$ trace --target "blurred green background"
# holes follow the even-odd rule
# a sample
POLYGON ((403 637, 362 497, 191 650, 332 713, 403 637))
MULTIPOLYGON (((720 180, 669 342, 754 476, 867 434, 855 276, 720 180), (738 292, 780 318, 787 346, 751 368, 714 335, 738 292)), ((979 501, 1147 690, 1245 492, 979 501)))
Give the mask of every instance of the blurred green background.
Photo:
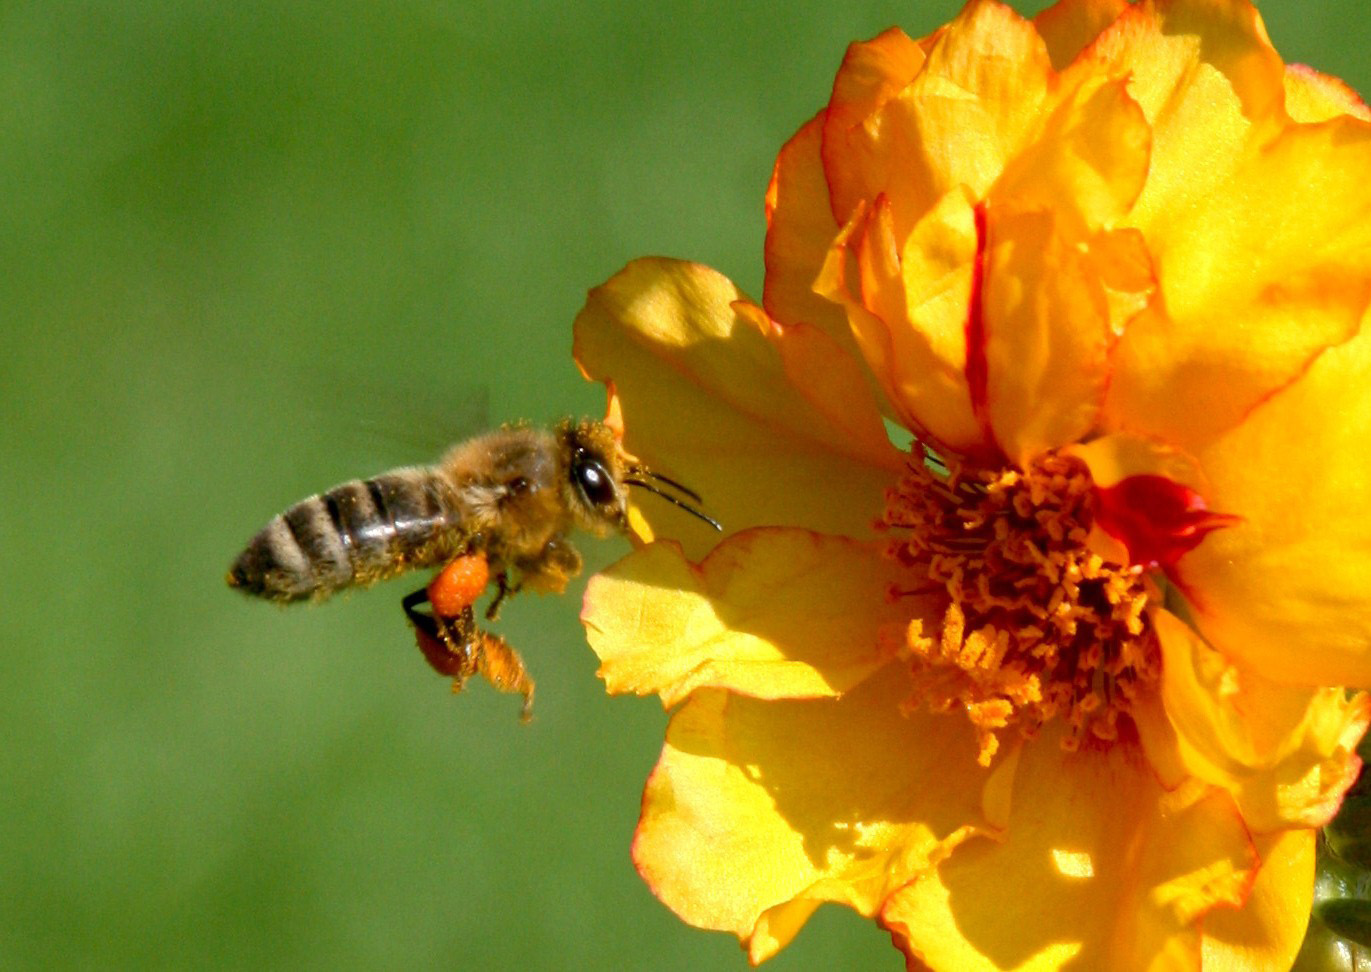
MULTIPOLYGON (((567 598, 516 598, 499 627, 523 652, 540 685, 535 723, 520 727, 517 701, 479 685, 455 700, 417 653, 396 602, 413 584, 402 581, 318 607, 283 611, 235 596, 222 585, 228 560, 272 513, 332 483, 431 457, 479 421, 599 413, 603 393, 581 381, 569 357, 570 324, 587 291, 636 255, 660 253, 703 260, 760 292, 763 193, 776 149, 823 101, 846 44, 895 23, 921 34, 957 12, 956 1, 516 3, 463 0, 196 3, 181 0, 63 3, 0 1, 0 631, 0 966, 735 969, 746 964, 732 937, 689 930, 652 898, 628 860, 641 787, 660 746, 665 718, 655 700, 606 698, 577 621, 580 582, 567 598)), ((1281 51, 1371 89, 1363 4, 1272 0, 1262 7, 1281 51)), ((886 935, 842 909, 824 908, 772 969, 899 968, 886 935)), ((624 552, 614 541, 589 551, 593 567, 624 552)))

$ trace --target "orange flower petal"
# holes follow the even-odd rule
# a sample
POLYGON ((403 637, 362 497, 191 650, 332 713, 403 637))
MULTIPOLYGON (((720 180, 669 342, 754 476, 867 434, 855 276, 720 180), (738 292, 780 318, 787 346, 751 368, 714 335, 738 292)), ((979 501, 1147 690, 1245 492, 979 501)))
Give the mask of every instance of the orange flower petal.
POLYGON ((1234 664, 1208 646, 1184 623, 1169 612, 1159 611, 1152 615, 1164 655, 1162 697, 1167 717, 1175 731, 1178 756, 1188 773, 1233 793, 1249 829, 1255 832, 1324 826, 1336 812, 1347 788, 1354 782, 1362 763, 1354 751, 1371 718, 1371 700, 1360 694, 1349 699, 1340 687, 1310 688, 1277 684, 1234 664))
POLYGON ((861 202, 878 194, 880 182, 870 183, 864 177, 880 179, 891 158, 901 158, 908 148, 897 140, 910 133, 879 133, 876 114, 918 74, 927 59, 923 48, 897 28, 890 28, 874 39, 850 44, 836 78, 822 127, 821 152, 826 197, 831 190, 830 213, 836 223, 845 224, 861 202))
POLYGON ((774 320, 787 324, 806 322, 816 326, 854 355, 856 348, 843 309, 813 292, 813 285, 840 227, 832 215, 819 151, 826 115, 822 113, 802 127, 780 151, 766 195, 767 232, 765 243, 765 275, 763 305, 774 320))
POLYGON ((985 433, 973 410, 966 375, 967 324, 978 238, 974 212, 962 190, 950 192, 913 229, 901 254, 895 238, 889 206, 882 200, 870 213, 860 213, 840 235, 816 287, 845 307, 858 345, 904 427, 922 431, 949 448, 968 452, 982 445, 985 433))
POLYGON ((760 701, 715 690, 695 692, 672 719, 662 756, 647 785, 633 851, 635 864, 655 894, 689 924, 731 932, 747 943, 755 964, 785 946, 820 900, 842 901, 866 916, 874 914, 891 891, 930 866, 972 833, 981 817, 979 793, 987 773, 976 768, 972 736, 959 721, 925 714, 900 715, 899 704, 909 690, 908 677, 893 665, 840 699, 760 701))
POLYGON ((1088 242, 1087 257, 1105 290, 1109 308, 1110 332, 1115 337, 1123 333, 1129 321, 1146 307, 1156 294, 1157 282, 1153 262, 1145 240, 1136 229, 1125 228, 1098 232, 1088 242))
POLYGON ((1315 832, 1311 830, 1292 830, 1253 839, 1263 862, 1252 891, 1241 910, 1216 909, 1203 919, 1203 969, 1207 972, 1249 972, 1253 970, 1290 968, 1303 939, 1312 904, 1315 868, 1315 832))
POLYGON ((1010 460, 1026 468, 1031 457, 1081 439, 1095 424, 1108 380, 1109 309, 1105 293, 1077 242, 1064 237, 1058 219, 1048 210, 1001 213, 991 210, 981 305, 984 321, 987 409, 996 440, 1010 460))
POLYGON ((1236 906, 1244 900, 1256 861, 1252 844, 1231 801, 1223 792, 1193 785, 1167 793, 1135 751, 1119 745, 1108 752, 1063 753, 1054 733, 1025 744, 1014 782, 1011 816, 1001 841, 969 841, 938 866, 892 897, 881 917, 910 954, 938 969, 1055 969, 1070 961, 1079 968, 1161 969, 1199 966, 1200 939, 1196 920, 1217 906, 1236 906))
POLYGON ((601 660, 600 673, 609 692, 659 693, 668 708, 700 687, 724 688, 760 698, 812 697, 841 695, 891 659, 878 640, 882 626, 900 626, 915 606, 908 597, 892 604, 885 593, 902 576, 896 565, 872 546, 792 529, 758 528, 730 537, 694 568, 672 544, 656 543, 638 551, 592 578, 587 588, 582 616, 591 646, 601 660))
POLYGON ((1371 332, 1363 331, 1357 338, 1320 356, 1301 380, 1254 411, 1248 420, 1199 456, 1211 482, 1208 492, 1211 507, 1240 515, 1243 523, 1215 532, 1181 560, 1175 573, 1193 608, 1193 622, 1211 644, 1269 678, 1309 685, 1371 686, 1371 508, 1365 501, 1371 488, 1366 449, 1371 439, 1371 332))
POLYGON ((1151 133, 1140 106, 1128 95, 1125 80, 1084 74, 1059 97, 1053 109, 1041 119, 1028 145, 1008 165, 990 193, 992 205, 999 200, 1012 201, 1017 207, 1049 209, 1060 218, 1071 212, 1091 230, 1112 225, 1126 213, 1142 191, 1149 169, 1151 133))
MULTIPOLYGON (((1045 45, 1031 24, 1007 6, 988 0, 973 0, 947 28, 934 35, 926 61, 918 68, 912 54, 902 56, 902 72, 885 69, 874 72, 884 83, 858 87, 879 90, 875 108, 860 123, 844 121, 845 142, 826 137, 823 156, 836 218, 846 223, 861 201, 887 197, 895 214, 894 233, 899 240, 946 194, 962 187, 977 199, 984 195, 1036 125, 1039 108, 1048 94, 1050 67, 1045 45), (908 84, 892 97, 887 79, 902 80, 909 67, 917 68, 908 84)), ((834 95, 844 91, 842 75, 834 95)))
POLYGON ((1061 71, 1090 43, 1129 7, 1127 0, 1061 0, 1033 17, 1034 26, 1045 41, 1054 68, 1061 71))
MULTIPOLYGON (((890 451, 864 452, 877 436, 853 437, 848 426, 835 426, 826 416, 871 398, 865 383, 854 384, 835 408, 820 412, 791 383, 772 328, 759 326, 760 309, 743 313, 733 305, 745 297, 719 273, 694 263, 648 258, 632 263, 607 283, 593 290, 575 323, 575 357, 588 378, 614 383, 615 406, 622 411, 625 449, 658 471, 680 479, 704 496, 706 508, 732 532, 754 525, 787 524, 845 536, 871 535, 871 519, 881 509, 883 490, 899 466, 890 451)), ((718 537, 709 528, 653 497, 646 497, 638 511, 654 532, 679 538, 689 556, 699 558, 718 537)), ((874 404, 866 406, 865 413, 879 423, 874 404)))

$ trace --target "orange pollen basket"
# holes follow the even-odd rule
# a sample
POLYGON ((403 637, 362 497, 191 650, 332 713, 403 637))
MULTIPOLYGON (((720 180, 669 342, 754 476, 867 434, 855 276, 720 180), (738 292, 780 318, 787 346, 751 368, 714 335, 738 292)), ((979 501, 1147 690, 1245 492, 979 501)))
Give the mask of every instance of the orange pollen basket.
POLYGON ((886 496, 886 511, 876 526, 892 534, 888 553, 916 576, 914 587, 893 591, 891 595, 946 593, 941 624, 929 631, 923 618, 910 621, 896 650, 911 666, 916 690, 905 705, 912 710, 924 705, 937 712, 965 711, 978 734, 980 764, 988 765, 999 748, 1001 731, 1013 730, 1030 737, 1054 717, 1067 720, 1066 749, 1112 744, 1132 728, 1128 713, 1135 699, 1155 687, 1160 677, 1160 651, 1144 608, 1157 593, 1141 569, 1107 562, 1086 544, 1094 518, 1095 486, 1082 461, 1050 452, 1034 460, 1029 469, 980 469, 949 463, 947 471, 929 467, 917 442, 911 470, 886 496))

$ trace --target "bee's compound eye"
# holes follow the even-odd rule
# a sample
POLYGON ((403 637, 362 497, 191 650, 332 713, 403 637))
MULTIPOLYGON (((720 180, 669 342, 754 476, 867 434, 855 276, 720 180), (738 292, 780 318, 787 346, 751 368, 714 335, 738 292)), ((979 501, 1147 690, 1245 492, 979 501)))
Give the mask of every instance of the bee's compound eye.
POLYGON ((616 492, 609 472, 601 461, 589 456, 582 456, 577 459, 573 471, 574 480, 587 501, 594 506, 610 506, 616 502, 616 492))

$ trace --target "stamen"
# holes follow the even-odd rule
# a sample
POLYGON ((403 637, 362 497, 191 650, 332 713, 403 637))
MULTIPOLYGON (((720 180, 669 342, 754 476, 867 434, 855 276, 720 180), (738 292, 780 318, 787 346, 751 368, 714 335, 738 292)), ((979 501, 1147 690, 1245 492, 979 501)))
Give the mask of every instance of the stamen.
POLYGON ((914 589, 942 588, 948 600, 940 626, 927 632, 921 619, 910 623, 898 652, 910 664, 916 686, 907 708, 926 705, 933 711, 964 711, 979 739, 979 762, 988 766, 999 748, 1002 732, 1012 729, 1031 738, 1050 720, 1061 717, 1070 729, 1062 745, 1069 750, 1116 741, 1133 700, 1160 680, 1159 650, 1145 611, 1153 591, 1141 568, 1107 563, 1086 544, 1094 518, 1095 489, 1085 465, 1072 457, 1047 453, 1023 471, 971 469, 950 458, 931 463, 917 444, 908 473, 887 495, 886 511, 878 525, 891 534, 889 555, 918 575, 914 589))

